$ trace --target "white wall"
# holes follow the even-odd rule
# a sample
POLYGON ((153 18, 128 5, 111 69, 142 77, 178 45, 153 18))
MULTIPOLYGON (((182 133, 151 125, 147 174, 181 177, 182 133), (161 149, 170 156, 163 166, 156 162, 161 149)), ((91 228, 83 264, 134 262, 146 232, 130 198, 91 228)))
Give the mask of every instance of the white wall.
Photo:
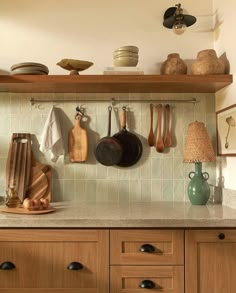
POLYGON ((30 61, 41 62, 49 66, 50 74, 67 74, 64 70, 54 64, 63 58, 72 58, 92 61, 96 64, 84 73, 89 74, 98 74, 103 72, 104 67, 112 65, 112 53, 115 48, 130 44, 137 45, 140 49, 140 60, 139 65, 148 73, 159 73, 159 63, 164 61, 168 53, 179 52, 183 59, 194 59, 199 50, 213 47, 212 34, 212 0, 186 1, 181 2, 186 11, 198 17, 198 22, 193 26, 182 36, 173 35, 172 31, 163 27, 163 14, 168 7, 176 5, 176 1, 157 0, 131 0, 127 1, 103 0, 96 1, 92 0, 11 0, 5 1, 1 0, 0 23, 1 48, 0 53, 0 69, 8 71, 11 65, 19 62, 30 61))
MULTIPOLYGON (((235 22, 235 16, 236 2, 233 0, 219 1, 221 0, 213 0, 214 6, 213 10, 216 17, 216 23, 214 33, 214 42, 215 48, 219 56, 225 53, 228 60, 230 64, 230 73, 233 74, 235 80, 236 66, 236 51, 235 30, 234 26, 235 22)), ((227 157, 223 158, 218 158, 218 175, 222 174, 224 178, 224 187, 230 189, 236 190, 236 174, 235 170, 236 162, 236 157, 227 157)), ((236 83, 234 82, 233 84, 227 87, 216 94, 216 111, 217 111, 236 103, 236 83)))

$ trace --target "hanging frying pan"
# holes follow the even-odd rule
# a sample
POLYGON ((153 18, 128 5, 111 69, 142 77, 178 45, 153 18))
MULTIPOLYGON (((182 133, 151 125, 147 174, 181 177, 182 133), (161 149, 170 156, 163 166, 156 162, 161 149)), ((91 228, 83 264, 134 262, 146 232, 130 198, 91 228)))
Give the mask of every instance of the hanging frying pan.
POLYGON ((119 163, 121 159, 123 151, 123 148, 119 140, 118 141, 115 137, 111 137, 111 114, 112 108, 110 105, 108 108, 109 113, 108 126, 108 135, 97 142, 95 149, 95 156, 98 162, 102 164, 102 165, 109 166, 115 165, 119 163))
POLYGON ((126 107, 123 107, 122 118, 122 130, 118 133, 113 136, 115 138, 120 142, 123 148, 123 153, 122 157, 120 161, 117 165, 123 167, 128 167, 133 165, 138 162, 138 161, 141 157, 143 148, 140 139, 134 134, 126 130, 126 107))

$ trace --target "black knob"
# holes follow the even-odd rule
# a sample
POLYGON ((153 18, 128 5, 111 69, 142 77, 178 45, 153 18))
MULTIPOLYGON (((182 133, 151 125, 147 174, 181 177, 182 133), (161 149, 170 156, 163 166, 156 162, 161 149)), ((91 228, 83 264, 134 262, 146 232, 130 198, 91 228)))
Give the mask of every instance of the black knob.
POLYGON ((0 266, 0 269, 3 270, 12 270, 16 268, 16 266, 14 265, 15 264, 9 261, 5 261, 7 262, 3 262, 0 266))
POLYGON ((225 234, 224 233, 220 233, 218 236, 219 239, 221 240, 225 239, 225 234))
POLYGON ((153 247, 151 244, 143 244, 139 249, 140 253, 141 252, 151 253, 155 251, 154 245, 153 247))
POLYGON ((155 283, 153 281, 149 280, 144 280, 140 283, 139 287, 147 289, 154 289, 155 287, 155 283))
POLYGON ((68 270, 79 270, 83 269, 83 265, 81 263, 77 262, 71 262, 67 267, 68 270))

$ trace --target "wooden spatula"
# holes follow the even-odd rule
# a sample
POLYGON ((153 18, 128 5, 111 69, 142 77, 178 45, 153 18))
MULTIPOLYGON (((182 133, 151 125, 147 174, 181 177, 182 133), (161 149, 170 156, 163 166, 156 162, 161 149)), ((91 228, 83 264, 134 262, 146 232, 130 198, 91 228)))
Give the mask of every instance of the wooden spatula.
POLYGON ((166 114, 165 118, 166 124, 166 129, 164 141, 164 146, 167 147, 171 147, 172 145, 172 139, 170 134, 170 130, 169 127, 170 129, 169 123, 170 125, 170 106, 167 104, 165 107, 166 113, 164 114, 166 114))
POLYGON ((158 122, 158 136, 157 140, 156 147, 157 152, 163 152, 164 148, 164 145, 162 137, 162 105, 160 104, 157 105, 158 122))
POLYGON ((148 138, 148 145, 150 146, 154 146, 155 142, 155 139, 153 131, 153 104, 150 104, 150 128, 148 138))
POLYGON ((71 130, 69 134, 69 146, 68 144, 69 152, 69 158, 71 162, 85 162, 87 158, 88 152, 88 143, 87 134, 86 130, 81 127, 80 124, 81 120, 83 116, 81 114, 77 114, 75 117, 74 127, 71 130))

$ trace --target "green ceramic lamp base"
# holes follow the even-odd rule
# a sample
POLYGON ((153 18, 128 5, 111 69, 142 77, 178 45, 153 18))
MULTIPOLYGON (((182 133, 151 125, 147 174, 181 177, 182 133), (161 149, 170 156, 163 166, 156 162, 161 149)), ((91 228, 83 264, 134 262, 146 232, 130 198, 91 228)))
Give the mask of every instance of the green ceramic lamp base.
POLYGON ((191 172, 189 173, 189 177, 191 180, 188 185, 188 194, 190 201, 193 205, 206 205, 207 201, 209 200, 210 194, 210 188, 207 182, 208 177, 209 179, 209 174, 206 172, 202 173, 202 164, 201 162, 197 162, 196 164, 195 162, 195 172, 191 172))

